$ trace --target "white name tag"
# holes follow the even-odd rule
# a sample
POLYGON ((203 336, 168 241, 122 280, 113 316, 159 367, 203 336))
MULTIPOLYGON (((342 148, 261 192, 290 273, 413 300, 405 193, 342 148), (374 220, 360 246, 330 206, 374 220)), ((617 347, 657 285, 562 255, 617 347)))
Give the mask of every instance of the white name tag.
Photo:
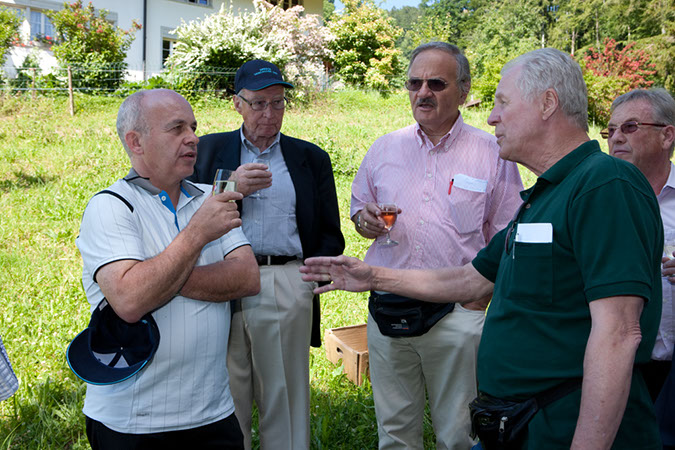
POLYGON ((453 179, 453 187, 455 187, 475 192, 486 192, 488 182, 487 180, 477 179, 464 174, 456 174, 453 179))
POLYGON ((552 243, 552 236, 553 232, 551 223, 519 223, 517 226, 515 240, 516 242, 529 243, 552 243))

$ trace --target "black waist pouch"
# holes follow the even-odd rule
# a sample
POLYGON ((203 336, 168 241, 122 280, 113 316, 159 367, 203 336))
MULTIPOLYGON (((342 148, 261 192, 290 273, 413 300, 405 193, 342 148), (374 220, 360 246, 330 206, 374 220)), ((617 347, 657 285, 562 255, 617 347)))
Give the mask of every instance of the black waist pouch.
POLYGON ((369 300, 369 311, 376 322, 380 331, 384 335, 392 337, 406 337, 419 336, 424 334, 443 317, 454 309, 454 303, 438 303, 426 302, 394 294, 378 294, 372 291, 369 300))
POLYGON ((523 402, 506 401, 481 392, 469 405, 473 438, 478 437, 485 450, 516 450, 521 449, 527 434, 528 424, 532 418, 540 409, 580 388, 581 384, 581 378, 575 378, 567 381, 523 402))

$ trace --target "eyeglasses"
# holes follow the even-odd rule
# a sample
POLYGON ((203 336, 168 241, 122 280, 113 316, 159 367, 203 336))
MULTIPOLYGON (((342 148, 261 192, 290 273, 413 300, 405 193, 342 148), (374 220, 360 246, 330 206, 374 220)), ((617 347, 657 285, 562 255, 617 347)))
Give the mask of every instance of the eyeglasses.
POLYGON ((420 90, 425 82, 430 90, 436 92, 443 91, 450 84, 440 79, 433 78, 431 79, 427 79, 411 78, 406 81, 405 84, 406 89, 413 92, 420 90))
POLYGON ((254 101, 252 102, 248 100, 240 95, 237 96, 244 101, 250 106, 252 110, 257 111, 264 111, 269 105, 274 110, 283 110, 285 107, 288 100, 284 97, 281 99, 270 101, 270 102, 262 100, 254 101))
POLYGON ((626 134, 631 134, 637 131, 640 126, 666 127, 667 125, 663 124, 647 123, 638 122, 634 121, 629 121, 622 124, 618 127, 614 126, 610 126, 604 129, 600 133, 603 139, 607 139, 611 138, 614 134, 617 129, 620 129, 621 133, 626 134))

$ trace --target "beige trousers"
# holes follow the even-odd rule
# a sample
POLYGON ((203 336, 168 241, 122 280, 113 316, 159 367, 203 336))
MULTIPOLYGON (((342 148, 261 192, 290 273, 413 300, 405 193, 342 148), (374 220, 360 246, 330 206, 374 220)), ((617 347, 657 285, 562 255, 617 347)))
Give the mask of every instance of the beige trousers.
POLYGON ((312 290, 316 284, 302 281, 298 269, 302 262, 294 261, 282 266, 261 266, 261 290, 258 295, 238 300, 233 313, 227 359, 231 390, 235 405, 235 413, 243 432, 246 449, 251 449, 251 420, 253 400, 257 405, 259 413, 259 432, 261 449, 287 450, 309 449, 310 430, 309 425, 309 350, 312 310, 312 290))
POLYGON ((469 436, 470 428, 468 404, 477 395, 476 380, 476 356, 484 319, 484 312, 468 310, 457 304, 454 310, 437 323, 424 335, 416 337, 390 338, 381 334, 373 318, 369 315, 367 328, 370 372, 377 420, 380 449, 423 450, 423 419, 426 401, 425 390, 428 397, 433 427, 436 435, 436 449, 469 450, 474 443, 469 436))

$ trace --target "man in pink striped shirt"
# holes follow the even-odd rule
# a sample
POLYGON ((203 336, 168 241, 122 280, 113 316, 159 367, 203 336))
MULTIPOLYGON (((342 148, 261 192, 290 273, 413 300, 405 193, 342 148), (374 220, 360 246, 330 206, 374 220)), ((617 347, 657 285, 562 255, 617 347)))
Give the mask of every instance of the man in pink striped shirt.
MULTIPOLYGON (((351 216, 360 235, 374 241, 364 259, 368 264, 393 268, 417 269, 462 266, 472 260, 497 232, 508 224, 521 201, 519 195, 522 185, 516 164, 499 159, 499 148, 493 135, 465 124, 458 108, 466 99, 471 84, 468 62, 457 47, 443 42, 433 42, 418 47, 412 54, 406 83, 416 124, 383 136, 375 142, 366 155, 352 185, 351 216), (379 204, 395 203, 400 213, 390 235, 399 245, 384 245, 386 231, 379 204)), ((484 319, 484 310, 490 297, 468 304, 434 304, 382 292, 371 292, 369 303, 368 334, 369 360, 378 427, 380 449, 422 449, 426 386, 438 449, 469 449, 471 445, 468 404, 476 395, 476 356, 484 319)))

